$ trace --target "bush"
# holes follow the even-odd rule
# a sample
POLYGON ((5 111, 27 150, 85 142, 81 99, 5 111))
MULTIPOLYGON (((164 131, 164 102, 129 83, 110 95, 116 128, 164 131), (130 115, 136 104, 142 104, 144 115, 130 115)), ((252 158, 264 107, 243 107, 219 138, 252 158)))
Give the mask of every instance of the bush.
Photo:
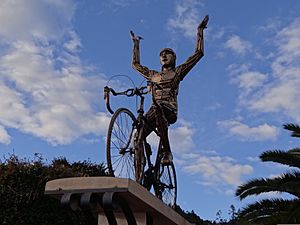
POLYGON ((7 159, 0 163, 0 224, 5 225, 15 224, 22 225, 73 225, 85 224, 86 221, 84 217, 80 212, 76 214, 70 210, 63 209, 58 201, 48 196, 44 195, 44 190, 46 182, 54 179, 70 177, 95 176, 106 176, 105 169, 103 164, 98 165, 94 164, 89 161, 70 163, 64 158, 54 159, 50 165, 45 164, 40 156, 36 155, 34 160, 19 159, 16 155, 12 155, 7 159))

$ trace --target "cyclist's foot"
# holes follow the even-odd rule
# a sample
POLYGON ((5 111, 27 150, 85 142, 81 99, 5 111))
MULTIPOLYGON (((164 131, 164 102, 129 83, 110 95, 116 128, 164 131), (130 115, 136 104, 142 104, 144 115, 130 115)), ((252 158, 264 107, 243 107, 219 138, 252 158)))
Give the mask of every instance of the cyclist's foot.
POLYGON ((172 164, 173 160, 173 157, 171 152, 165 152, 162 158, 161 163, 163 165, 168 165, 172 164))

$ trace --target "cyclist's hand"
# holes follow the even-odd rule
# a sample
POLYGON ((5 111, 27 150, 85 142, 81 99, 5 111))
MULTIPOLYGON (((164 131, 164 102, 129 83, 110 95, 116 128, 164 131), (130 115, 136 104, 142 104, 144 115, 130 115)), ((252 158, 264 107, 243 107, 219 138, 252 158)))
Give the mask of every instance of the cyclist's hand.
POLYGON ((144 39, 140 36, 135 36, 135 35, 133 31, 130 31, 130 35, 132 40, 135 41, 141 41, 139 40, 144 39))
POLYGON ((199 24, 198 29, 198 30, 202 29, 202 30, 208 27, 207 26, 209 20, 209 16, 207 15, 206 15, 201 23, 199 24))

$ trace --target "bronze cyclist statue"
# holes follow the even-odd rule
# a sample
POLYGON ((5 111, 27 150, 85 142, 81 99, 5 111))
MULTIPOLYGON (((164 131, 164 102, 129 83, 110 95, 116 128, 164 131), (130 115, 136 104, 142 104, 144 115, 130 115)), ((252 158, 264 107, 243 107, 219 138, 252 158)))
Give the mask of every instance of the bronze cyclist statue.
MULTIPOLYGON (((165 48, 160 51, 160 62, 162 66, 161 71, 151 70, 140 64, 140 43, 141 37, 137 36, 131 31, 130 32, 131 38, 133 42, 132 67, 151 83, 153 103, 145 116, 148 123, 144 123, 142 128, 143 140, 139 140, 139 145, 146 141, 146 137, 154 130, 150 127, 157 127, 157 109, 159 106, 160 115, 165 124, 160 127, 164 128, 161 131, 163 150, 164 154, 162 158, 161 163, 165 165, 172 163, 173 158, 168 137, 168 125, 176 123, 177 118, 178 108, 177 97, 180 83, 188 73, 204 55, 204 39, 203 32, 207 25, 209 18, 207 14, 197 28, 196 43, 195 53, 187 59, 183 64, 176 66, 176 53, 170 48, 165 48)), ((146 150, 151 151, 150 145, 146 144, 146 150)))
POLYGON ((177 96, 180 83, 191 69, 204 56, 203 35, 203 31, 206 27, 208 22, 208 16, 206 16, 198 27, 195 53, 190 57, 181 65, 176 67, 176 54, 172 49, 168 48, 163 49, 160 53, 160 60, 162 67, 160 72, 148 69, 140 64, 140 57, 139 44, 142 37, 136 37, 132 31, 130 33, 134 43, 132 64, 134 69, 141 73, 148 81, 148 86, 130 88, 124 91, 117 91, 108 86, 104 87, 104 97, 108 111, 112 114, 107 133, 106 142, 107 167, 110 175, 115 177, 128 178, 134 180, 144 186, 147 190, 151 191, 166 204, 172 207, 176 207, 177 191, 177 182, 176 173, 168 137, 168 126, 176 122, 177 118, 177 96), (121 107, 114 111, 110 106, 110 93, 114 96, 119 96, 136 97, 137 103, 136 114, 127 108, 121 107), (156 155, 152 156, 151 146, 147 142, 146 137, 153 131, 158 138, 156 155), (144 101, 145 97, 149 92, 148 90, 149 86, 152 93, 152 104, 147 113, 144 113, 144 101))

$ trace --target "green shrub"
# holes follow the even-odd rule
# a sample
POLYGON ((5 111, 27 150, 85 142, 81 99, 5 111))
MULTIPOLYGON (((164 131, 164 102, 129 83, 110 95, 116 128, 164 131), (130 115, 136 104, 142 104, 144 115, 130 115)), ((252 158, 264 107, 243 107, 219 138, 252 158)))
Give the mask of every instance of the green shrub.
POLYGON ((45 164, 40 156, 36 155, 34 160, 19 159, 16 155, 11 155, 9 158, 0 163, 0 225, 7 225, 15 224, 22 225, 73 225, 85 224, 85 217, 79 212, 75 213, 70 210, 64 209, 60 206, 60 202, 48 196, 44 195, 45 182, 59 178, 89 176, 106 176, 105 169, 103 164, 98 165, 94 164, 89 161, 70 163, 64 158, 54 159, 50 165, 45 164))

